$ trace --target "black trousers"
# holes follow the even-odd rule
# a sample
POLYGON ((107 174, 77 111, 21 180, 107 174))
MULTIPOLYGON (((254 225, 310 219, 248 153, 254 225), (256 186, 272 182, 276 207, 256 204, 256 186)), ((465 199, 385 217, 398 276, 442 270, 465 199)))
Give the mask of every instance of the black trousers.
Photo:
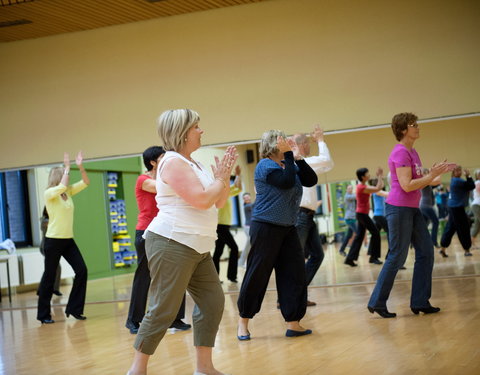
POLYGON ((447 248, 451 243, 452 237, 456 232, 464 250, 469 250, 472 244, 471 242, 470 229, 470 223, 466 213, 464 207, 448 207, 448 220, 443 233, 440 243, 441 247, 447 248))
POLYGON ((295 226, 286 227, 252 220, 250 229, 251 243, 251 248, 247 263, 247 269, 242 284, 237 304, 239 309, 239 313, 242 318, 253 318, 260 310, 271 274, 274 268, 280 308, 282 315, 287 322, 301 320, 305 314, 307 299, 307 287, 305 277, 304 253, 295 226))
POLYGON ((371 259, 376 259, 380 258, 381 254, 381 243, 379 231, 374 223, 371 218, 366 214, 356 212, 357 224, 357 235, 353 241, 348 254, 347 257, 348 260, 357 260, 359 256, 360 249, 365 236, 366 230, 370 231, 371 237, 368 249, 368 253, 371 259))
POLYGON ((230 253, 227 272, 227 278, 232 281, 236 281, 237 277, 238 261, 238 246, 235 241, 230 231, 230 225, 217 224, 217 235, 218 237, 215 243, 215 249, 213 257, 213 261, 216 269, 219 274, 220 266, 220 259, 224 249, 224 246, 227 245, 230 249, 230 253))
POLYGON ((65 313, 70 314, 83 314, 85 302, 88 272, 86 265, 80 252, 73 238, 69 239, 55 239, 46 237, 44 245, 45 259, 45 269, 39 289, 39 295, 37 313, 37 320, 51 319, 51 300, 56 273, 61 256, 63 256, 75 272, 74 282, 71 290, 66 308, 65 313))
MULTIPOLYGON (((142 237, 145 230, 136 230, 135 246, 137 254, 137 268, 135 272, 133 282, 127 322, 136 324, 141 323, 145 314, 150 284, 151 280, 148 265, 148 261, 145 250, 145 239, 142 237)), ((183 319, 185 315, 185 295, 184 295, 182 304, 178 312, 176 319, 183 319)))
MULTIPOLYGON (((61 267, 60 262, 57 268, 53 290, 54 291, 59 291, 61 279, 61 267)), ((40 252, 44 257, 45 255, 44 249, 45 237, 43 237, 39 248, 40 252)), ((39 288, 38 286, 37 293, 38 296, 39 294, 39 288)), ((44 275, 42 275, 42 281, 44 279, 44 275)), ((39 285, 39 286, 43 282, 41 281, 39 285)))

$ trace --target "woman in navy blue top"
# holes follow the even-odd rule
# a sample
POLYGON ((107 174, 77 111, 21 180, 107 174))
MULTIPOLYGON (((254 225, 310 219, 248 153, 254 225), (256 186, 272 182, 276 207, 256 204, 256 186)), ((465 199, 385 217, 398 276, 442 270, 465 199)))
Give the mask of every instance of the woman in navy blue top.
POLYGON ((464 172, 466 180, 462 179, 462 166, 457 166, 453 171, 450 186, 450 195, 447 203, 448 211, 448 220, 440 242, 441 247, 440 254, 444 257, 448 257, 445 251, 450 244, 453 236, 456 233, 465 252, 464 256, 471 256, 470 248, 472 244, 470 234, 470 224, 464 207, 469 204, 468 200, 470 191, 476 187, 468 169, 464 169, 464 172))
POLYGON ((286 139, 283 131, 271 130, 263 134, 260 147, 262 159, 255 169, 256 202, 253 210, 250 230, 251 248, 247 263, 247 268, 238 300, 238 305, 240 317, 237 335, 239 340, 249 340, 248 323, 260 309, 272 271, 275 270, 277 288, 281 312, 287 324, 286 337, 307 335, 313 332, 300 326, 299 322, 306 313, 307 289, 305 277, 304 255, 295 226, 296 219, 302 194, 302 186, 310 187, 316 185, 317 177, 315 173, 301 157, 294 142, 286 139))

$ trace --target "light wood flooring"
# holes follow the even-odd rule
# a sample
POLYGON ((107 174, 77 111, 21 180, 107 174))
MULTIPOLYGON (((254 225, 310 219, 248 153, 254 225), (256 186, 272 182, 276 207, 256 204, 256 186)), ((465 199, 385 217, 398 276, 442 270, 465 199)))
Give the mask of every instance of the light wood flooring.
MULTIPOLYGON (((415 316, 409 309, 409 301, 413 260, 413 250, 407 261, 407 270, 400 272, 389 301, 389 309, 399 315, 394 319, 383 319, 367 312, 366 305, 381 266, 369 265, 363 248, 359 267, 351 268, 343 264, 343 257, 338 255, 335 244, 326 246, 326 258, 316 278, 309 289, 309 299, 317 302, 317 306, 309 307, 302 324, 314 331, 313 335, 296 338, 285 338, 285 323, 276 307, 276 293, 271 280, 261 311, 252 321, 250 326, 252 341, 240 343, 236 338, 238 284, 229 283, 225 277, 226 263, 221 263, 221 277, 226 294, 225 310, 214 350, 214 360, 217 368, 233 375, 254 375, 373 374, 480 374, 480 250, 473 250, 474 256, 466 258, 456 240, 449 250, 450 258, 442 259, 436 252, 432 302, 443 309, 439 314, 415 316)), ((90 374, 94 375, 125 374, 131 362, 133 337, 124 326, 127 313, 132 275, 89 281, 85 314, 89 320, 79 321, 65 317, 64 310, 69 287, 63 286, 64 297, 54 299, 53 309, 55 324, 42 326, 36 319, 36 297, 34 292, 16 294, 11 305, 5 297, 0 305, 0 374, 42 375, 47 374, 90 374)), ((192 332, 169 332, 150 361, 149 374, 182 375, 192 374, 194 370, 194 349, 192 345, 192 332)), ((191 322, 192 300, 187 296, 187 322, 191 322)), ((240 268, 239 281, 244 276, 240 268)))

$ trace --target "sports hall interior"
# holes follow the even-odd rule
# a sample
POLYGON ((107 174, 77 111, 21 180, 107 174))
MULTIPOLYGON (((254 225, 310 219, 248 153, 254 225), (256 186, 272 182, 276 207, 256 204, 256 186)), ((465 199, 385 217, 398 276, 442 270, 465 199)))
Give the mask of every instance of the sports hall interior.
MULTIPOLYGON (((425 166, 447 159, 473 171, 480 168, 480 2, 473 0, 406 0, 401 2, 338 0, 103 0, 54 0, 0 1, 0 84, 3 94, 0 103, 0 173, 27 171, 30 191, 31 244, 28 249, 17 248, 17 254, 38 252, 40 211, 46 170, 61 163, 64 150, 73 155, 82 149, 93 182, 103 183, 103 170, 125 162, 124 174, 141 173, 140 155, 145 148, 161 143, 156 130, 156 117, 167 108, 190 108, 199 112, 204 133, 197 158, 207 165, 231 143, 238 148, 244 191, 254 192, 253 173, 258 157, 258 142, 264 130, 281 129, 288 135, 312 131, 314 123, 322 126, 335 166, 318 180, 321 186, 354 181, 357 167, 387 168, 388 155, 396 142, 389 126, 393 114, 413 111, 419 118, 421 137, 415 145, 425 166), (33 22, 7 26, 13 20, 28 20, 33 22)), ((369 263, 364 247, 356 269, 344 265, 328 218, 318 217, 322 233, 326 231, 325 260, 307 292, 316 305, 308 308, 302 324, 314 331, 310 336, 286 339, 284 322, 276 304, 275 278, 271 279, 260 313, 251 321, 252 341, 239 342, 236 337, 238 313, 236 302, 244 270, 239 268, 239 285, 227 281, 225 262, 219 274, 227 300, 214 351, 215 366, 232 375, 255 374, 480 374, 480 250, 466 258, 456 237, 449 249, 449 259, 435 254, 432 304, 443 309, 438 315, 415 315, 408 309, 415 252, 411 250, 404 270, 399 273, 388 305, 398 316, 387 320, 367 312, 367 302, 381 267, 369 263)), ((89 275, 85 322, 65 318, 64 311, 72 278, 62 279, 63 296, 52 299, 55 324, 41 325, 36 319, 36 284, 15 285, 9 302, 6 263, 0 263, 1 299, 0 306, 0 374, 126 374, 133 355, 133 337, 124 326, 134 268, 100 270, 95 263, 100 255, 111 264, 111 248, 90 244, 106 242, 107 233, 95 228, 96 220, 106 209, 102 202, 93 212, 87 198, 78 197, 75 229, 89 269, 98 270, 89 275)), ((150 361, 149 374, 184 375, 194 372, 193 332, 169 332, 150 361)), ((0 257, 7 257, 12 275, 19 269, 19 260, 0 250, 0 257)), ((192 301, 188 295, 186 321, 191 323, 192 301)), ((43 265, 40 261, 29 272, 41 274, 43 265)), ((382 260, 389 244, 382 235, 382 260)), ((237 232, 240 249, 245 238, 237 232)), ((330 191, 323 202, 335 199, 330 191)))

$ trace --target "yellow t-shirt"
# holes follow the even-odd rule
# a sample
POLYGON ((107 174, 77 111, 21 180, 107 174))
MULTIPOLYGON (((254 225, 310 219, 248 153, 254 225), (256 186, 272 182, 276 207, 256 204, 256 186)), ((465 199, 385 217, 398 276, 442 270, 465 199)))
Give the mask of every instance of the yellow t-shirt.
POLYGON ((223 207, 218 210, 218 224, 225 225, 231 225, 232 215, 230 196, 231 197, 238 195, 241 191, 241 189, 240 189, 235 186, 233 184, 230 188, 229 197, 223 207))
POLYGON ((73 201, 71 197, 84 189, 88 186, 88 185, 82 180, 68 187, 60 183, 59 185, 47 189, 44 194, 46 207, 49 217, 49 222, 46 237, 61 239, 73 238, 73 228, 74 206, 73 201), (65 201, 61 196, 62 192, 66 194, 67 198, 65 201))

